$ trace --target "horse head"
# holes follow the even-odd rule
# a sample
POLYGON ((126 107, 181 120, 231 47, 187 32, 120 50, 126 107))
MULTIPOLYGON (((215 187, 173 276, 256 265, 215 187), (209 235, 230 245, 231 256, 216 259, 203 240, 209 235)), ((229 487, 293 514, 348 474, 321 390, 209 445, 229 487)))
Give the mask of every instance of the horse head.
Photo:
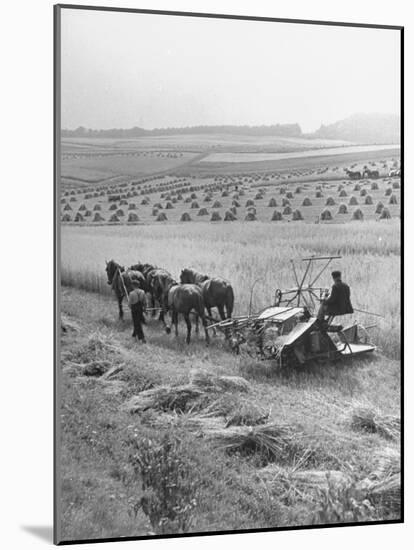
POLYGON ((192 283, 193 282, 190 269, 186 268, 184 269, 182 269, 180 276, 180 282, 181 284, 185 284, 192 283))
POLYGON ((108 261, 110 262, 106 261, 107 285, 112 285, 114 277, 118 269, 122 271, 125 269, 123 268, 113 260, 108 261))

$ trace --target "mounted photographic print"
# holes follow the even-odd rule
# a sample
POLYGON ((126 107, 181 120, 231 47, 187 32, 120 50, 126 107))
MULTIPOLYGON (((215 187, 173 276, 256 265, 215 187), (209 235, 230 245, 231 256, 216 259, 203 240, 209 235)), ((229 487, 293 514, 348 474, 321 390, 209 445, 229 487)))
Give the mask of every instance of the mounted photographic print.
POLYGON ((403 198, 402 96, 403 27, 270 19, 253 17, 55 5, 55 220, 56 228, 55 543, 67 543, 215 534, 362 524, 402 522, 401 249, 403 198))

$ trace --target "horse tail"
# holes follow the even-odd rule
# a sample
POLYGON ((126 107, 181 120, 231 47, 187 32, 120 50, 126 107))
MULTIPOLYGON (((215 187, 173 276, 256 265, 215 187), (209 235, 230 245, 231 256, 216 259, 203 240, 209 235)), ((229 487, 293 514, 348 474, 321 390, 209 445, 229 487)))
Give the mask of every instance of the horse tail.
POLYGON ((226 298, 225 302, 227 313, 227 317, 231 319, 233 311, 234 303, 234 294, 232 286, 228 283, 226 290, 226 298))
POLYGON ((153 277, 150 281, 149 285, 151 290, 151 292, 155 298, 159 299, 160 297, 161 291, 158 278, 157 277, 153 277))
POLYGON ((147 284, 148 290, 150 293, 154 293, 154 281, 155 279, 153 270, 149 270, 144 276, 147 284))
MULTIPOLYGON (((204 299, 203 294, 200 289, 200 291, 196 294, 198 294, 197 298, 198 306, 198 316, 201 318, 205 333, 206 345, 208 346, 210 341, 207 324, 207 319, 205 311, 205 303, 204 299)), ((197 328, 198 326, 198 318, 197 320, 197 328)))
POLYGON ((197 292, 196 303, 196 307, 194 308, 199 316, 202 320, 205 316, 205 302, 203 296, 201 292, 197 292))

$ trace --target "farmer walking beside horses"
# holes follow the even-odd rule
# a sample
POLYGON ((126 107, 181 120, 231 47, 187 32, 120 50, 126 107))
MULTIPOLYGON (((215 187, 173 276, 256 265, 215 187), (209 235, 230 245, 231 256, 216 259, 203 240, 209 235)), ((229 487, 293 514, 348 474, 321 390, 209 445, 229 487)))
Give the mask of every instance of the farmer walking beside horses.
POLYGON ((342 281, 342 275, 340 271, 333 271, 331 274, 334 282, 329 297, 322 300, 317 317, 319 321, 324 321, 325 316, 336 316, 350 314, 354 312, 350 299, 350 287, 342 281))
POLYGON ((129 307, 130 307, 134 330, 133 331, 132 337, 137 337, 142 343, 146 343, 146 342, 142 326, 146 322, 144 317, 146 302, 146 296, 145 291, 140 288, 135 288, 129 293, 128 298, 129 307))
POLYGON ((119 319, 123 320, 123 311, 122 304, 124 297, 127 298, 129 293, 136 288, 141 288, 145 290, 145 279, 143 274, 139 271, 135 271, 131 269, 125 270, 125 268, 113 260, 111 260, 106 262, 107 283, 110 285, 116 296, 118 302, 119 312, 119 319))

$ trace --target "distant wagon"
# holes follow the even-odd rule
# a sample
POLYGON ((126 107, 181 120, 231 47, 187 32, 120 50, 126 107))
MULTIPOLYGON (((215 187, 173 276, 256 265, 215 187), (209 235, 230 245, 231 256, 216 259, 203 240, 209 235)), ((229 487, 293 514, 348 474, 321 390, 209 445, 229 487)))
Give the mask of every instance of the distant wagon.
POLYGON ((400 177, 401 175, 401 169, 391 169, 389 172, 389 177, 400 177))

